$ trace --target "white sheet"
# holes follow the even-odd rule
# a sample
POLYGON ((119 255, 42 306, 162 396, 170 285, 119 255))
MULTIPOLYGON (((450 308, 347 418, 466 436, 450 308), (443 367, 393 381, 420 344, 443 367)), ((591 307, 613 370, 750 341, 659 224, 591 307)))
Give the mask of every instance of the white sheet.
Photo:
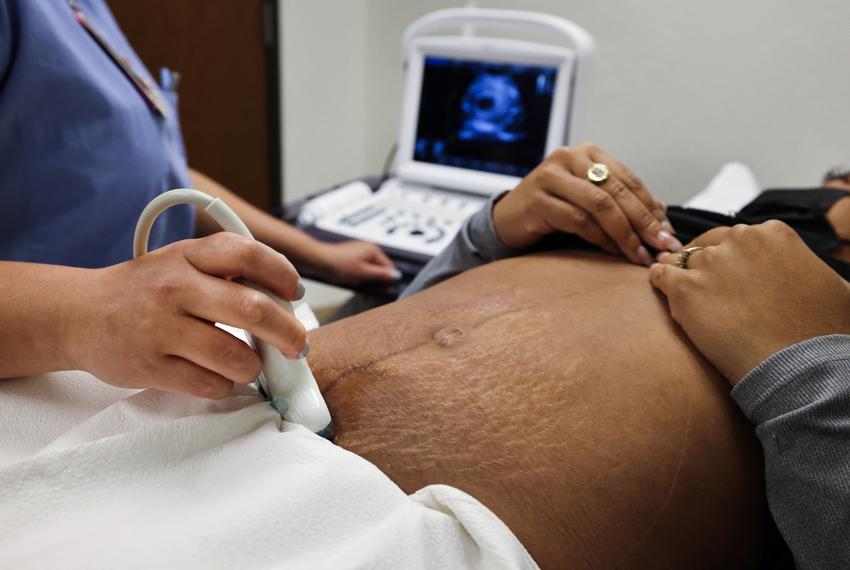
POLYGON ((474 498, 448 486, 432 485, 408 497, 373 465, 295 425, 285 424, 281 433, 277 414, 248 387, 218 403, 159 392, 126 390, 106 386, 85 373, 66 372, 0 383, 0 568, 533 568, 537 567, 510 530, 474 498))
POLYGON ((731 162, 723 165, 720 171, 714 177, 706 188, 684 204, 685 207, 706 210, 726 215, 735 213, 757 196, 761 190, 752 170, 744 164, 737 162, 731 162))

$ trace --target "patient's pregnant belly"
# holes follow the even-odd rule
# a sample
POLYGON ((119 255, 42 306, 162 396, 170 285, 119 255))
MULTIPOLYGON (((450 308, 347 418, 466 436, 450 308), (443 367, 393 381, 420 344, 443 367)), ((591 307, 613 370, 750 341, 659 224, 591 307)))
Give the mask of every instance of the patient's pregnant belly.
POLYGON ((751 566, 762 542, 759 530, 763 509, 760 452, 751 429, 732 403, 726 384, 671 322, 663 301, 648 284, 647 270, 596 254, 540 254, 498 262, 466 273, 415 296, 317 330, 310 336, 314 347, 310 361, 336 421, 336 443, 373 462, 408 493, 435 482, 455 486, 478 498, 509 526, 543 568, 723 568, 751 566))

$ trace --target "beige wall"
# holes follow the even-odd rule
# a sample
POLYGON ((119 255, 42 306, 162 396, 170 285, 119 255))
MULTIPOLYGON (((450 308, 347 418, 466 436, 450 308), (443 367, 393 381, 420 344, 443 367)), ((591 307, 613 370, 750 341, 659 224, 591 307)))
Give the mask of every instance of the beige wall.
POLYGON ((283 138, 283 177, 285 200, 291 201, 323 187, 373 170, 366 153, 369 137, 366 83, 370 72, 367 67, 366 36, 368 32, 366 2, 362 0, 283 0, 281 14, 282 48, 283 138))
MULTIPOLYGON (((764 186, 814 184, 825 169, 836 163, 850 163, 850 75, 846 72, 850 54, 850 3, 840 0, 821 0, 811 3, 774 0, 683 2, 679 0, 599 0, 479 0, 479 6, 544 11, 573 19, 593 33, 598 45, 590 105, 587 111, 588 138, 612 151, 633 167, 661 198, 676 204, 704 185, 723 162, 739 159, 751 165, 764 186)), ((428 11, 463 4, 441 0, 283 0, 286 194, 289 200, 346 178, 379 171, 385 154, 396 137, 401 81, 400 37, 406 24, 428 11)))

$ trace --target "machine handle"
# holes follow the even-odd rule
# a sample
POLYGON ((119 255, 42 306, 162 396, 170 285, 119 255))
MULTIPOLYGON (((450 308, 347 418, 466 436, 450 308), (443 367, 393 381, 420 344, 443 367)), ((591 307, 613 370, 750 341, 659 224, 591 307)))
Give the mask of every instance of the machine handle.
POLYGON ((518 10, 486 9, 471 7, 464 7, 439 10, 428 14, 412 22, 405 30, 403 37, 403 48, 406 59, 414 39, 438 29, 457 26, 474 25, 489 29, 513 30, 520 28, 553 32, 564 37, 570 41, 578 59, 582 61, 592 56, 595 46, 593 39, 588 31, 571 21, 554 15, 518 10))

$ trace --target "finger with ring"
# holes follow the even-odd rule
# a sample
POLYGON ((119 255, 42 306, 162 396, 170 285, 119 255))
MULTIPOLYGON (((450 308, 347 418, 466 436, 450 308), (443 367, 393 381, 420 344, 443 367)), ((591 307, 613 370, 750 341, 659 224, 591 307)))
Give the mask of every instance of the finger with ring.
POLYGON ((695 253, 703 249, 703 247, 697 246, 693 246, 680 251, 676 260, 676 266, 677 266, 683 269, 689 269, 689 261, 691 256, 695 253))
POLYGON ((609 178, 609 169, 605 164, 599 163, 593 163, 588 169, 586 175, 587 179, 591 182, 598 185, 603 183, 609 178))

